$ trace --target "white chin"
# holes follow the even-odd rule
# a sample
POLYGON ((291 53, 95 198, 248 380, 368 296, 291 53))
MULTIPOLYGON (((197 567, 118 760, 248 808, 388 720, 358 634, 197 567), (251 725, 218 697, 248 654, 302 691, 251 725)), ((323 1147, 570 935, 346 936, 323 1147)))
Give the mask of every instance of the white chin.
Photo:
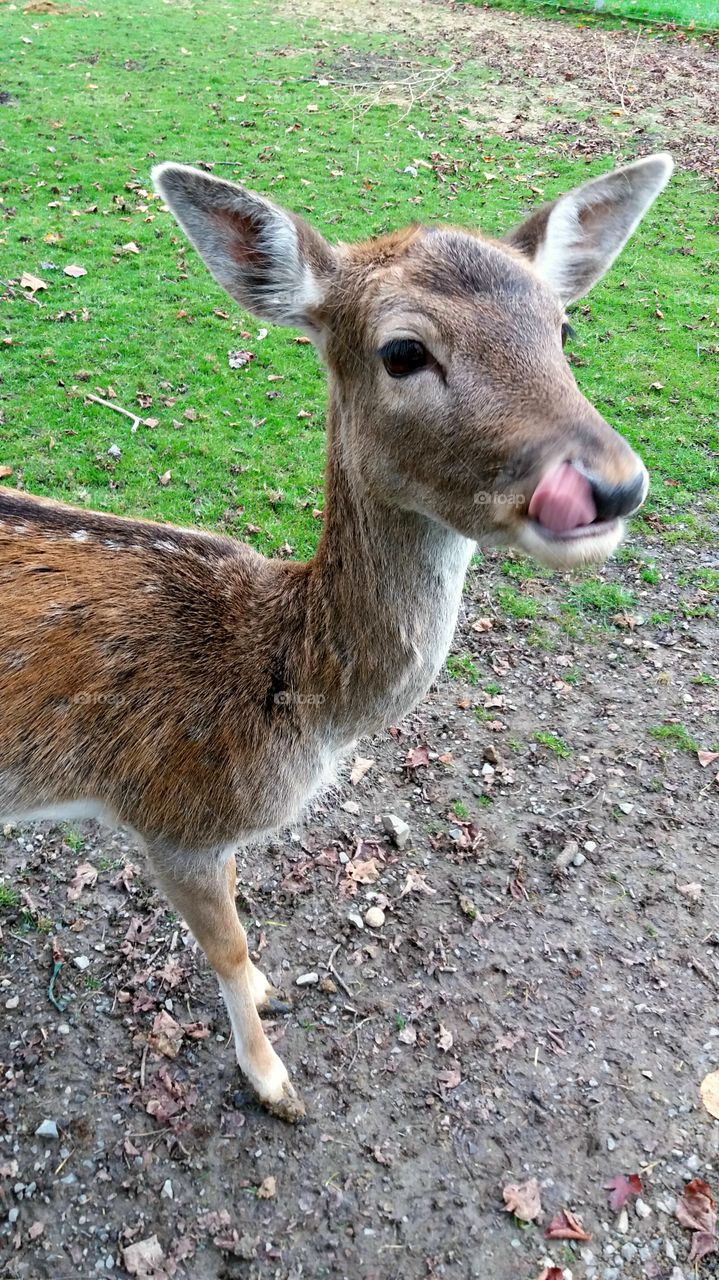
POLYGON ((599 522, 565 533, 555 533, 544 528, 535 521, 526 520, 513 539, 517 546, 539 562, 553 569, 567 570, 604 562, 616 549, 623 537, 624 523, 620 518, 609 521, 599 522))

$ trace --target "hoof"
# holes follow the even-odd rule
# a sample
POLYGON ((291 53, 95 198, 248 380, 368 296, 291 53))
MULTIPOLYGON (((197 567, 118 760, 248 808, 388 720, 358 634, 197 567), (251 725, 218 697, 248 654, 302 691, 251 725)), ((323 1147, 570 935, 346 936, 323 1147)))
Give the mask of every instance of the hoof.
POLYGON ((287 1082, 283 1087, 283 1094, 281 1098, 273 1101, 261 1099, 263 1107, 274 1116, 288 1123, 297 1123, 302 1121, 306 1115, 305 1105, 291 1084, 287 1082))
POLYGON ((273 995, 269 995, 259 1012, 277 1016, 288 1016, 292 1011, 292 1006, 287 1002, 273 995))

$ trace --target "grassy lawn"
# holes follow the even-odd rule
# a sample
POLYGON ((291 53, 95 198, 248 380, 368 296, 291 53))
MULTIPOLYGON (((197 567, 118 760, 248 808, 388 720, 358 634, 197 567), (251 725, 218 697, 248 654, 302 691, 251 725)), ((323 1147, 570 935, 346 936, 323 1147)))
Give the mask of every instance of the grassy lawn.
POLYGON ((509 8, 546 15, 552 13, 587 16, 599 20, 608 17, 620 20, 656 24, 674 24, 690 30, 714 30, 719 28, 719 3, 715 0, 565 0, 511 0, 480 0, 492 7, 509 8))
MULTIPOLYGON (((65 3, 59 16, 0 6, 0 298, 0 464, 14 469, 9 483, 103 509, 228 529, 269 552, 288 542, 298 556, 310 553, 318 536, 323 464, 324 379, 313 349, 285 330, 263 331, 222 294, 147 187, 155 160, 206 162, 305 214, 330 238, 350 239, 422 218, 506 229, 532 205, 610 166, 611 162, 573 163, 553 148, 538 150, 483 136, 481 144, 455 119, 430 107, 364 106, 339 84, 343 39, 317 29, 317 47, 261 6, 207 0, 201 5, 105 0, 100 15, 65 3), (142 425, 86 399, 88 391, 142 416, 142 425), (230 369, 227 352, 241 349, 254 353, 244 368, 230 369), (25 271, 47 284, 32 297, 19 283, 25 271), (81 266, 87 274, 68 277, 67 266, 81 266)), ((717 262, 716 230, 707 214, 709 189, 695 174, 679 173, 608 277, 575 312, 571 359, 583 390, 642 453, 653 475, 652 506, 681 537, 706 537, 705 514, 718 509, 717 428, 715 390, 717 262)), ((353 38, 355 47, 380 48, 368 37, 353 38)))

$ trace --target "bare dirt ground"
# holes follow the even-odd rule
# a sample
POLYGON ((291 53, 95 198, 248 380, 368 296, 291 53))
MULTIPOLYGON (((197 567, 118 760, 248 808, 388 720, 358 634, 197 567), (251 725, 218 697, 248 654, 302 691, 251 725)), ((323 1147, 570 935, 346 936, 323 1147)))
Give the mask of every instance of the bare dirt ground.
MULTIPOLYGON (((719 905, 717 899, 719 759, 702 766, 695 748, 712 749, 719 736, 719 684, 694 682, 719 677, 716 621, 679 612, 703 613, 708 594, 696 586, 695 570, 719 566, 711 544, 665 550, 649 547, 662 578, 653 586, 641 580, 642 559, 613 563, 604 577, 636 592, 638 606, 601 629, 566 620, 567 585, 558 580, 528 582, 521 593, 545 618, 504 620, 493 610, 491 589, 506 579, 493 561, 471 574, 455 653, 473 660, 477 683, 446 678, 407 722, 360 749, 374 763, 354 786, 346 776, 298 829, 240 860, 241 906, 256 957, 294 1004, 271 1032, 308 1104, 308 1122, 293 1130, 266 1116, 242 1088, 213 976, 147 882, 140 856, 124 837, 90 825, 78 835, 46 826, 16 830, 1 838, 5 883, 19 887, 20 903, 3 909, 0 1010, 5 1021, 0 1112, 1 1275, 26 1280, 61 1280, 112 1273, 199 1279, 333 1277, 537 1280, 548 1257, 576 1280, 689 1280, 690 1233, 675 1219, 676 1202, 689 1178, 719 1181, 719 1125, 701 1105, 700 1082, 719 1065, 719 905), (539 1180, 544 1217, 524 1228, 502 1210, 502 1187, 532 1176, 539 1180), (607 1181, 639 1173, 649 1216, 618 1216, 607 1207, 607 1181), (590 1242, 545 1240, 548 1222, 563 1208, 579 1213, 590 1242), (408 821, 410 842, 401 850, 383 833, 382 813, 408 821), (359 927, 371 904, 386 912, 382 928, 359 927), (53 992, 64 1013, 47 998, 54 960, 63 962, 53 992), (35 1135, 45 1120, 58 1137, 35 1135)), ((719 1275, 716 1253, 700 1264, 703 1278, 719 1275)))
POLYGON ((567 154, 590 156, 670 147, 677 162, 719 182, 719 56, 714 37, 687 39, 681 34, 640 34, 636 28, 592 28, 576 23, 549 21, 466 4, 439 3, 435 0, 409 0, 395 7, 380 0, 355 0, 350 7, 324 0, 292 0, 277 9, 295 22, 306 20, 308 43, 316 40, 318 22, 323 30, 385 38, 380 61, 348 53, 349 76, 337 67, 339 81, 350 79, 359 102, 424 100, 459 117, 470 131, 488 129, 505 137, 535 143, 564 136, 567 154), (421 59, 435 59, 436 78, 421 59))

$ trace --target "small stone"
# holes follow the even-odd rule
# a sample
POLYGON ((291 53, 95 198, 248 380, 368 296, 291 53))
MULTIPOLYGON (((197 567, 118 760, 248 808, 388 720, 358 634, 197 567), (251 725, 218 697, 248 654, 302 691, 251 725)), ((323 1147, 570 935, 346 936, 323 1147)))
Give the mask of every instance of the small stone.
POLYGON ((308 972, 298 976, 296 980, 296 985, 300 987, 309 986, 318 984, 320 980, 318 972, 308 972))
POLYGON ((670 1239, 665 1239, 663 1243, 664 1251, 667 1258, 670 1262, 675 1262, 677 1257, 675 1247, 673 1243, 670 1239))
POLYGON ((5 1008, 8 1010, 12 1010, 18 1008, 19 1004, 19 996, 15 995, 15 996, 9 998, 5 1003, 5 1008))
POLYGON ((492 744, 485 746, 483 753, 483 759, 490 764, 497 766, 500 762, 500 755, 496 748, 492 744))
POLYGON ((17 1220, 19 1216, 20 1211, 18 1207, 14 1207, 9 1210, 8 1215, 8 1220, 10 1224, 14 1224, 17 1220))
POLYGON ((407 844, 410 838, 410 829, 407 823, 396 815, 391 813, 382 814, 382 822, 384 830, 390 837, 392 841, 399 849, 403 849, 407 844))
POLYGON ((616 1229, 621 1234, 625 1234, 628 1232, 629 1222, 627 1209, 623 1208, 620 1213, 617 1220, 616 1229))
POLYGON ((584 843, 584 848, 586 852, 590 854, 596 851, 597 847, 597 841, 589 840, 584 843))
POLYGON ((411 177, 416 178, 418 174, 418 171, 416 167, 411 165, 409 165, 404 168, 403 172, 411 177))
POLYGON ((670 1280, 685 1280, 684 1274, 682 1270, 677 1266, 673 1268, 671 1275, 670 1280))
POLYGON ((699 1157, 695 1154, 687 1158, 686 1163, 686 1167, 691 1173, 695 1173, 699 1171, 701 1164, 699 1157))
POLYGON ((359 815, 360 811, 360 806, 357 802, 350 800, 341 803, 341 808, 348 813, 355 816, 359 815))
POLYGON ((35 1131, 35 1135, 45 1139, 57 1139, 59 1136, 57 1125, 55 1121, 48 1119, 44 1119, 35 1131))
POLYGON ((636 1258, 638 1251, 637 1246, 630 1241, 628 1241, 621 1247, 621 1256, 627 1262, 632 1261, 636 1258))
POLYGON ((6 823, 3 827, 3 836, 6 838, 10 838, 16 833, 17 829, 14 823, 6 823))
POLYGON ((376 906, 371 906, 366 912, 364 918, 364 923, 369 927, 375 929, 381 928, 385 922, 385 914, 383 910, 376 906))
POLYGON ((619 810, 626 815, 629 815, 633 811, 634 807, 633 803, 627 802, 622 802, 618 804, 619 810))
POLYGON ((357 912, 350 912, 348 915, 348 921, 361 931, 365 928, 361 917, 357 912))
POLYGON ((640 1219, 646 1219, 651 1215, 652 1211, 651 1207, 640 1197, 635 1201, 635 1212, 640 1219))
POLYGON ((577 868, 581 867, 587 860, 586 855, 580 851, 574 855, 572 861, 572 865, 577 868))
POLYGON ((86 970, 89 966, 91 962, 89 958, 84 955, 73 957, 73 962, 80 971, 86 970))
POLYGON ((57 1027, 58 1034, 65 1036, 70 1034, 71 1029, 69 1024, 65 1022, 61 1022, 57 1027))
POLYGON ((122 450, 117 444, 113 443, 108 449, 107 452, 108 456, 117 459, 121 458, 122 454, 122 450))
POLYGON ((161 1189, 161 1198, 172 1200, 174 1199, 174 1193, 172 1183, 170 1179, 166 1179, 161 1189))
POLYGON ((610 1135, 607 1139, 606 1143, 608 1152, 613 1152, 616 1148, 616 1142, 614 1138, 610 1135))

